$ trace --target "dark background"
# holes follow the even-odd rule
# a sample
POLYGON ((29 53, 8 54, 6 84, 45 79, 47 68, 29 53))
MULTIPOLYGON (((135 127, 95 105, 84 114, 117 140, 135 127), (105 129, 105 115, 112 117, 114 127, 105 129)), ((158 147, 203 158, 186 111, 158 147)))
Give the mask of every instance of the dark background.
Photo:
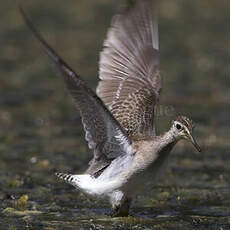
POLYGON ((18 9, 19 5, 23 6, 35 25, 47 40, 70 65, 95 89, 98 79, 98 61, 103 42, 112 17, 126 0, 93 0, 43 1, 34 0, 30 1, 2 1, 0 8, 0 228, 5 229, 90 229, 184 229, 229 229, 230 211, 229 167, 230 163, 229 147, 230 121, 230 65, 230 28, 229 0, 212 0, 208 1, 188 0, 161 0, 159 12, 159 23, 161 68, 164 84, 160 105, 161 111, 158 115, 158 134, 168 129, 175 114, 180 113, 189 116, 197 123, 195 134, 204 151, 199 155, 195 154, 195 150, 189 143, 182 141, 175 147, 170 159, 170 166, 157 186, 147 189, 150 195, 138 197, 131 210, 133 217, 118 219, 113 219, 103 214, 109 212, 110 207, 106 200, 94 201, 76 191, 71 186, 57 181, 54 175, 55 171, 78 173, 84 171, 91 156, 84 138, 80 117, 65 89, 62 81, 24 24, 18 9))

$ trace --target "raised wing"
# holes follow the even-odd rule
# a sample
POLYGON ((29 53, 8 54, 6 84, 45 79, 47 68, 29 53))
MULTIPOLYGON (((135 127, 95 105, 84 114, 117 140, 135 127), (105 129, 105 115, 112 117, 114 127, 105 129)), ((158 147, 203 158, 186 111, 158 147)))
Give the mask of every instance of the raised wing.
POLYGON ((103 158, 103 161, 107 160, 109 161, 124 153, 131 153, 131 142, 129 138, 126 133, 101 100, 86 84, 57 54, 47 43, 42 37, 36 30, 29 19, 25 14, 23 10, 20 9, 24 19, 26 23, 34 35, 38 40, 47 54, 55 65, 61 74, 66 84, 68 90, 81 113, 83 125, 86 132, 86 139, 88 142, 89 148, 94 149, 95 156, 94 159, 98 159, 103 158))
POLYGON ((161 80, 159 71, 158 44, 158 28, 156 10, 156 1, 148 0, 137 0, 135 5, 131 6, 113 19, 112 25, 108 32, 107 37, 104 43, 104 48, 100 56, 100 69, 99 76, 101 80, 97 88, 97 93, 115 117, 130 136, 140 135, 147 136, 155 134, 154 119, 154 115, 159 97, 161 86, 161 80))

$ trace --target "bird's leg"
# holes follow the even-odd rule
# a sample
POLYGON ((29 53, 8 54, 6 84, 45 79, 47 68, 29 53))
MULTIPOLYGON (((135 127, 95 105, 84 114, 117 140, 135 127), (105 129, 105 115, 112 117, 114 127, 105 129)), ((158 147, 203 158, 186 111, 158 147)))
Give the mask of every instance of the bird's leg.
POLYGON ((129 211, 131 203, 131 198, 125 197, 125 198, 122 203, 117 206, 115 206, 112 210, 111 216, 114 217, 124 217, 129 215, 129 211))
POLYGON ((127 197, 123 192, 119 191, 114 191, 110 197, 110 199, 112 206, 112 211, 111 216, 114 217, 118 217, 127 216, 129 215, 129 211, 131 203, 131 198, 127 197))

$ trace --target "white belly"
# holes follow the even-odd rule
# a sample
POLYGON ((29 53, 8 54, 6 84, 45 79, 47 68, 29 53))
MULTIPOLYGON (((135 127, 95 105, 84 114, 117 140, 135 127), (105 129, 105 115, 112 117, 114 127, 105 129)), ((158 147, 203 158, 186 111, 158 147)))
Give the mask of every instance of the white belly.
POLYGON ((146 160, 144 157, 132 155, 125 155, 116 159, 111 163, 109 167, 105 169, 101 175, 97 178, 94 178, 89 175, 75 175, 75 186, 79 188, 86 193, 93 195, 99 196, 108 195, 112 193, 113 191, 118 190, 122 191, 126 194, 131 196, 136 194, 140 192, 142 193, 147 190, 148 184, 155 184, 161 175, 168 157, 168 153, 163 153, 159 156, 155 156, 155 159, 151 159, 150 162, 146 162, 146 160))

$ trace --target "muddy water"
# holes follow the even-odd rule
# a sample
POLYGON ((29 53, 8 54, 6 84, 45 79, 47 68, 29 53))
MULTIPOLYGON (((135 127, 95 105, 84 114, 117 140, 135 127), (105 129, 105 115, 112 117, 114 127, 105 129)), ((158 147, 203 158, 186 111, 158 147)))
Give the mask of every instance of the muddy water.
MULTIPOLYGON (((230 229, 230 173, 229 130, 230 118, 229 64, 230 62, 229 1, 175 1, 163 0, 160 9, 160 28, 161 68, 164 81, 160 111, 158 115, 158 133, 167 130, 176 111, 194 118, 197 124, 195 135, 204 150, 202 154, 197 155, 191 145, 184 142, 178 144, 171 155, 170 166, 161 180, 155 187, 150 185, 148 196, 139 196, 134 203, 129 218, 110 218, 107 214, 111 211, 107 201, 95 201, 74 190, 71 186, 58 182, 54 176, 54 171, 72 172, 76 173, 84 171, 91 156, 86 144, 79 115, 63 87, 63 83, 52 67, 23 23, 20 16, 15 2, 3 2, 0 8, 0 124, 0 229, 44 229, 48 230, 59 229, 230 229)), ((97 68, 98 55, 111 17, 118 8, 120 2, 100 0, 96 1, 84 0, 75 1, 69 0, 67 4, 60 0, 48 1, 44 4, 40 1, 25 2, 21 3, 45 37, 94 89, 97 81, 97 68)))

